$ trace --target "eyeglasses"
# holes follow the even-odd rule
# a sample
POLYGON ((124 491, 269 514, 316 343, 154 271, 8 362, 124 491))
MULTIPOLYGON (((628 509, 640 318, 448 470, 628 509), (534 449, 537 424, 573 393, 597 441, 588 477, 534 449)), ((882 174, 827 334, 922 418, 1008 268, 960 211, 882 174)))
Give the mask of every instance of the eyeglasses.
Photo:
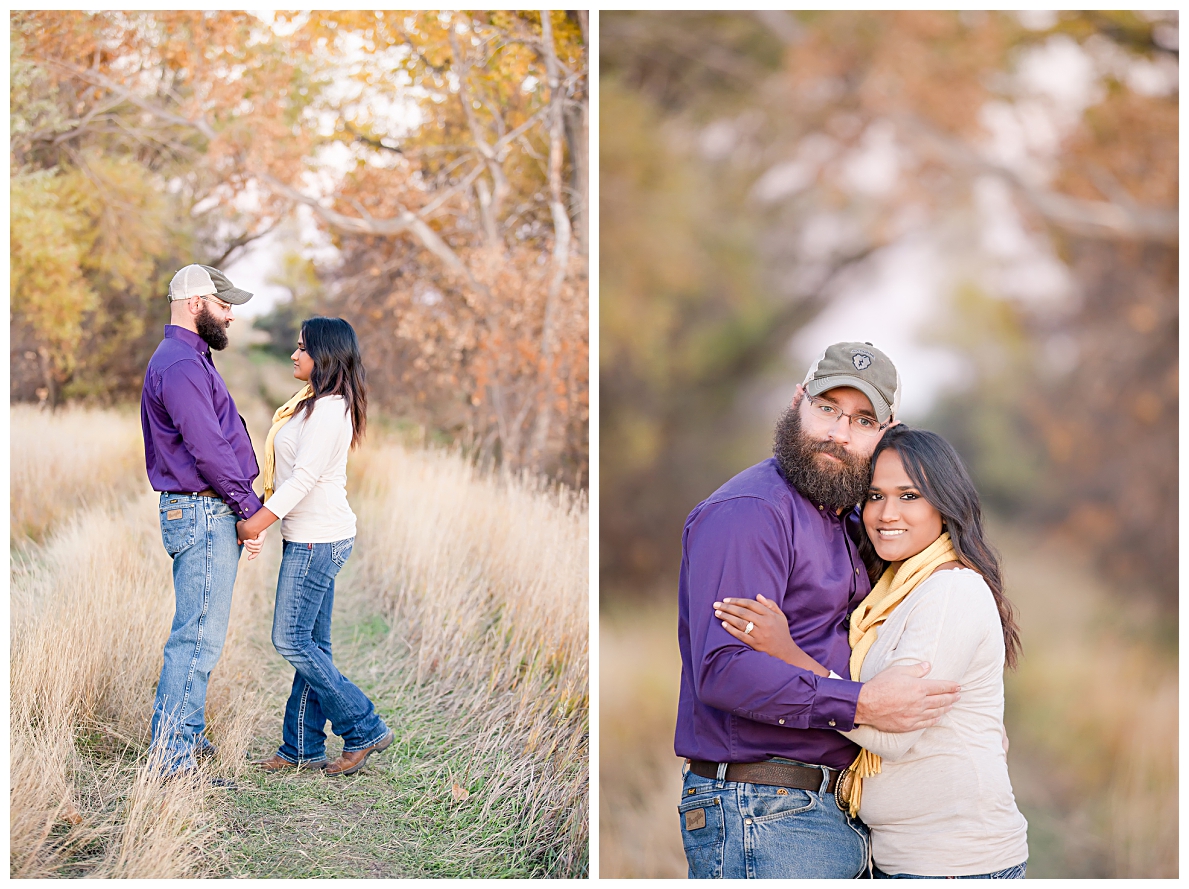
POLYGON ((229 303, 214 296, 200 296, 201 299, 212 301, 225 310, 230 310, 234 307, 229 303))
POLYGON ((831 424, 844 417, 850 420, 850 430, 859 437, 873 437, 888 427, 888 423, 880 424, 873 418, 863 415, 849 414, 843 411, 834 403, 807 394, 806 398, 810 405, 810 412, 812 416, 826 424, 831 424))

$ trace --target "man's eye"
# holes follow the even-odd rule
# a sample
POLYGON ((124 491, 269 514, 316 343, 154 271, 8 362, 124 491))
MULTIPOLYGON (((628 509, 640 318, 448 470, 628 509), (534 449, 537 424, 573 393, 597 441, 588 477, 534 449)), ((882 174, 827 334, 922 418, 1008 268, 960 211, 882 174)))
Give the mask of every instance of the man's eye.
POLYGON ((825 414, 830 414, 834 413, 834 408, 829 405, 824 404, 819 406, 819 411, 825 414))
POLYGON ((868 418, 864 417, 860 417, 855 420, 862 429, 874 429, 876 424, 868 418))

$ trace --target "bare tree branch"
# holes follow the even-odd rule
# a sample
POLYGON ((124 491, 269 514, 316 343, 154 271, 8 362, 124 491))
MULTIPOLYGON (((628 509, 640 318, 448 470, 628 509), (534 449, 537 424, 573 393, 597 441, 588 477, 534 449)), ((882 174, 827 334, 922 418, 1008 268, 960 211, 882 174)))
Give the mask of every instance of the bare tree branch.
POLYGON ((189 119, 173 113, 140 97, 131 90, 117 83, 94 69, 82 69, 68 63, 53 59, 38 58, 38 61, 58 68, 106 89, 159 118, 174 123, 195 128, 207 138, 213 141, 218 136, 213 128, 202 118, 189 119))
POLYGON ((487 288, 478 281, 458 256, 423 219, 407 210, 402 210, 398 216, 385 219, 361 219, 344 215, 323 206, 316 200, 294 189, 267 173, 259 172, 258 177, 273 190, 293 200, 311 207, 318 215, 335 228, 348 233, 388 237, 409 231, 451 271, 461 276, 478 292, 487 295, 487 288))
POLYGON ((982 157, 963 142, 938 130, 915 115, 900 114, 892 118, 903 134, 926 143, 937 151, 952 166, 995 176, 1006 182, 1047 221, 1056 226, 1079 236, 1097 239, 1150 241, 1172 245, 1178 244, 1179 223, 1177 210, 1140 206, 1132 202, 1091 201, 1043 189, 1024 181, 1015 171, 982 157))
MULTIPOLYGON (((551 196, 550 203, 554 226, 553 275, 548 289, 541 341, 541 355, 543 378, 547 383, 551 377, 556 335, 556 322, 557 304, 568 266, 572 230, 567 209, 563 200, 561 174, 563 163, 564 123, 564 98, 554 44, 550 10, 541 10, 540 14, 542 31, 542 44, 550 93, 548 106, 550 111, 550 151, 548 176, 551 196)), ((546 385, 542 407, 538 413, 532 441, 533 459, 543 454, 548 439, 551 416, 550 386, 546 385)))

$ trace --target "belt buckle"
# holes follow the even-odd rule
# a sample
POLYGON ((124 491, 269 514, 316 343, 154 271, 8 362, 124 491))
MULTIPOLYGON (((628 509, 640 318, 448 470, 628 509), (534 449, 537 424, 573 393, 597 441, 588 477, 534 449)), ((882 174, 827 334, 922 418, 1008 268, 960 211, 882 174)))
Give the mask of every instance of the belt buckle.
POLYGON ((835 802, 840 811, 849 816, 849 804, 850 794, 853 784, 856 779, 852 767, 848 767, 839 773, 835 786, 834 796, 835 802))

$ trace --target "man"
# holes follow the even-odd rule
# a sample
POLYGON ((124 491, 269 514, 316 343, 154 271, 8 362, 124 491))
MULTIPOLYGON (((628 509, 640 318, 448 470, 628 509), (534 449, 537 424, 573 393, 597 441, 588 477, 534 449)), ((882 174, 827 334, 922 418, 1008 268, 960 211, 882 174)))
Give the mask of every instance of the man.
MULTIPOLYGON (((247 429, 211 357, 211 351, 227 347, 227 329, 234 318, 233 307, 247 302, 253 294, 234 287, 221 271, 195 263, 178 270, 169 286, 171 320, 147 367, 142 391, 141 414, 147 473, 154 490, 160 491, 160 520, 164 546, 173 561, 175 612, 154 704, 150 753, 155 764, 169 776, 194 770, 197 759, 212 755, 215 747, 204 737, 204 706, 209 676, 219 657, 225 639, 240 550, 236 520, 248 518, 263 506, 251 486, 259 471, 247 429)), ((247 545, 256 552, 264 541, 264 534, 247 545)))
POLYGON ((900 395, 899 375, 887 356, 867 343, 839 343, 828 347, 814 364, 777 425, 773 457, 738 474, 692 511, 685 524, 679 590, 679 640, 683 665, 675 750, 688 761, 679 813, 690 878, 855 877, 867 863, 867 828, 841 811, 833 799, 838 773, 852 763, 859 749, 839 733, 863 722, 894 733, 933 725, 957 701, 957 683, 925 680, 928 665, 890 668, 864 684, 835 676, 849 676, 848 615, 871 589, 856 543, 860 534, 858 505, 867 492, 871 454, 886 428, 894 423, 900 395), (753 650, 729 634, 714 613, 714 603, 729 597, 755 598, 762 593, 785 612, 795 642, 832 672, 828 679, 753 650))

